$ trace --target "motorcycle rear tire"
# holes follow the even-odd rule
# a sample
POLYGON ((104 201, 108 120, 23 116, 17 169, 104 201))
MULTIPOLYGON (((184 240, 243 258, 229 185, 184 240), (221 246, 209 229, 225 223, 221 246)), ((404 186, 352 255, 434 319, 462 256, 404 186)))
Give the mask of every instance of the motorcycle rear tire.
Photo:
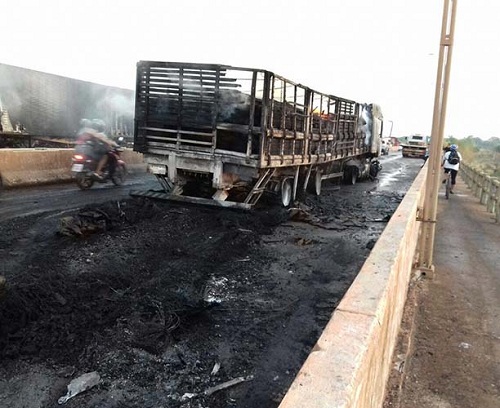
POLYGON ((78 187, 82 190, 86 190, 91 188, 94 183, 94 180, 90 177, 83 173, 77 173, 75 177, 76 183, 78 187))
POLYGON ((119 186, 123 184, 125 180, 127 172, 126 167, 123 165, 117 165, 114 173, 111 179, 114 185, 115 185, 119 186))

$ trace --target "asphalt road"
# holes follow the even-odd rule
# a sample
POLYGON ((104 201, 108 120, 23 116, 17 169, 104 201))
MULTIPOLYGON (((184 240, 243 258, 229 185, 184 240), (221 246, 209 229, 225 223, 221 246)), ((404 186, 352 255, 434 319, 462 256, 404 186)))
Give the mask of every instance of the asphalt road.
POLYGON ((100 203, 115 199, 120 199, 128 196, 131 189, 147 189, 151 187, 158 188, 158 185, 154 176, 140 172, 131 175, 122 186, 115 186, 111 182, 103 184, 95 184, 91 189, 83 191, 78 188, 75 183, 69 183, 50 185, 43 185, 34 187, 5 190, 0 193, 0 222, 20 216, 32 215, 48 211, 69 211, 89 204, 100 203))
MULTIPOLYGON (((140 172, 130 175, 129 179, 121 186, 115 186, 111 183, 101 184, 95 184, 91 189, 84 191, 80 190, 74 183, 69 183, 3 190, 0 194, 0 222, 20 216, 32 215, 49 211, 70 211, 90 204, 94 204, 127 197, 131 190, 146 190, 151 188, 158 189, 159 185, 153 175, 140 172)), ((416 167, 420 165, 421 161, 417 159, 402 159, 400 152, 392 152, 387 156, 380 157, 383 169, 379 176, 379 181, 375 189, 379 191, 391 191, 404 193, 413 179, 403 177, 407 172, 414 173, 416 167)), ((366 184, 360 183, 361 189, 366 188, 366 184)), ((324 188, 328 189, 327 183, 324 188)))

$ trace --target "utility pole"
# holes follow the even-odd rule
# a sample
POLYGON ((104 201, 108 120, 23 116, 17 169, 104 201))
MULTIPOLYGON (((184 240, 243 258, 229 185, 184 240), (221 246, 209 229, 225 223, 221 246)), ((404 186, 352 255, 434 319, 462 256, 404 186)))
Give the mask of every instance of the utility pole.
POLYGON ((434 271, 433 256, 438 198, 438 194, 442 176, 441 163, 442 154, 443 136, 445 124, 449 80, 452 56, 457 0, 444 0, 444 4, 439 57, 436 84, 431 138, 426 185, 423 210, 423 214, 420 219, 423 223, 420 245, 419 262, 419 269, 432 275, 434 271))
POLYGON ((389 120, 387 121, 391 123, 389 137, 390 138, 392 137, 393 123, 393 121, 391 120, 389 120))

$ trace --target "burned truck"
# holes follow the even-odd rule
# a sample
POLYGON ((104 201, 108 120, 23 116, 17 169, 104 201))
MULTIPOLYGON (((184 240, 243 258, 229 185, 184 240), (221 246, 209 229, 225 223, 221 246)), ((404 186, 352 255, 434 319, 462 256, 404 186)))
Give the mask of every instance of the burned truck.
POLYGON ((378 160, 383 122, 381 110, 376 104, 361 104, 351 100, 319 92, 266 70, 235 67, 225 65, 140 61, 137 66, 134 142, 134 150, 143 154, 150 172, 156 175, 162 188, 161 194, 169 199, 250 208, 255 205, 264 192, 277 194, 283 205, 287 206, 307 189, 320 196, 322 181, 339 177, 351 185, 361 178, 375 177, 379 169, 378 160))

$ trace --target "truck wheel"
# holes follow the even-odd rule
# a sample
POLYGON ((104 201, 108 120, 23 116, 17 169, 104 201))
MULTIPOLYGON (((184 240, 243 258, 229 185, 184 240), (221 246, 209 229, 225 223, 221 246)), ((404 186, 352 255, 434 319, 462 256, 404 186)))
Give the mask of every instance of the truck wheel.
POLYGON ((370 163, 370 168, 369 173, 370 177, 372 180, 376 178, 378 174, 382 169, 382 166, 378 160, 375 160, 370 163))
POLYGON ((292 197, 292 185, 290 179, 283 179, 281 183, 281 200, 283 207, 288 207, 290 204, 292 197))
POLYGON ((355 185, 357 181, 358 175, 358 168, 354 166, 350 166, 345 169, 344 174, 344 180, 346 184, 351 185, 355 185))

